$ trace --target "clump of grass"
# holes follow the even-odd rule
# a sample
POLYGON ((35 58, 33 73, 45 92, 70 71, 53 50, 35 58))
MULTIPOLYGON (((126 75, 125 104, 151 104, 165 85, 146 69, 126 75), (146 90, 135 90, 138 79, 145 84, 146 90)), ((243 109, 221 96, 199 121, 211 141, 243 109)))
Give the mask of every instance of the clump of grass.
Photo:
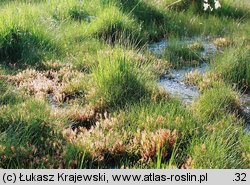
POLYGON ((83 40, 82 39, 83 35, 82 30, 78 32, 80 33, 70 33, 73 38, 69 38, 69 40, 71 39, 74 41, 70 41, 73 43, 67 43, 67 49, 66 49, 69 55, 69 56, 64 59, 63 61, 64 65, 65 63, 67 64, 71 63, 74 67, 76 70, 84 72, 89 73, 91 72, 91 68, 98 63, 99 59, 103 57, 101 54, 105 47, 106 50, 111 50, 111 46, 98 39, 94 38, 90 38, 83 40))
POLYGON ((170 44, 166 49, 162 57, 167 60, 172 64, 172 66, 176 68, 189 65, 197 65, 202 59, 200 52, 203 48, 198 46, 198 47, 194 45, 190 45, 184 44, 185 45, 179 44, 170 44))
POLYGON ((51 58, 59 54, 60 46, 52 36, 51 32, 49 33, 46 26, 44 26, 40 18, 41 14, 41 10, 36 6, 32 4, 28 4, 22 3, 18 4, 20 11, 14 11, 16 10, 12 7, 16 7, 15 3, 11 3, 2 9, 0 23, 1 21, 0 32, 0 61, 1 63, 14 65, 18 67, 24 67, 28 65, 32 66, 35 65, 39 65, 38 62, 46 58, 51 58))
POLYGON ((90 99, 95 102, 99 102, 104 106, 116 107, 123 106, 130 102, 138 102, 149 94, 148 88, 147 84, 148 84, 153 80, 149 77, 145 71, 141 70, 135 65, 130 61, 125 58, 119 58, 114 61, 110 60, 106 60, 102 62, 100 62, 98 66, 93 69, 93 75, 95 87, 95 91, 90 99))
POLYGON ((243 46, 235 48, 233 47, 228 49, 224 51, 224 53, 218 56, 212 66, 214 71, 222 76, 224 79, 226 81, 237 84, 238 87, 249 88, 250 82, 250 56, 249 52, 250 50, 248 46, 243 46))
MULTIPOLYGON (((2 38, 1 47, 1 60, 6 60, 12 62, 10 63, 15 63, 25 59, 24 58, 28 52, 28 45, 32 46, 33 45, 40 42, 35 41, 36 39, 32 37, 32 36, 29 32, 21 30, 17 28, 15 29, 10 29, 8 33, 3 37, 0 38, 2 38), (29 42, 30 40, 30 44, 25 42, 29 42)), ((34 55, 39 58, 39 53, 37 56, 36 55, 34 55)))
MULTIPOLYGON (((176 136, 175 146, 170 147, 167 151, 169 153, 168 157, 162 158, 162 164, 166 165, 170 162, 178 166, 180 166, 183 161, 185 157, 185 152, 187 147, 196 133, 198 126, 196 119, 193 117, 192 113, 183 107, 180 102, 174 99, 169 98, 163 94, 156 98, 152 97, 152 101, 143 101, 140 103, 134 104, 130 106, 127 106, 125 110, 120 111, 118 117, 121 123, 120 122, 121 127, 129 133, 135 133, 135 135, 140 136, 140 134, 144 132, 147 133, 151 132, 153 133, 159 130, 170 130, 171 132, 175 130, 176 136)), ((157 152, 155 152, 153 156, 150 157, 153 163, 156 162, 157 156, 157 152)), ((137 150, 131 150, 132 154, 137 150)), ((149 164, 147 164, 145 168, 147 168, 149 164)))
POLYGON ((44 53, 47 52, 47 53, 51 50, 55 50, 55 47, 49 37, 41 31, 35 31, 32 29, 13 26, 14 27, 4 27, 6 28, 0 30, 0 58, 1 62, 8 64, 8 63, 15 64, 18 66, 33 65, 34 65, 45 56, 44 53))
POLYGON ((18 93, 16 89, 8 84, 7 82, 0 80, 0 95, 1 93, 0 100, 0 106, 2 105, 15 104, 19 102, 23 99, 24 99, 21 95, 20 97, 21 92, 18 93))
POLYGON ((158 25, 160 25, 163 21, 164 23, 164 16, 163 12, 150 4, 149 2, 136 0, 127 1, 125 0, 118 0, 119 5, 123 11, 133 14, 135 18, 143 22, 145 25, 154 23, 158 25))
POLYGON ((197 86, 203 79, 203 75, 197 70, 190 72, 186 74, 185 75, 185 82, 188 84, 197 86))
POLYGON ((141 26, 132 18, 127 15, 122 13, 118 8, 110 6, 106 9, 105 9, 98 15, 96 20, 92 22, 86 34, 89 35, 93 35, 99 37, 97 38, 101 38, 110 43, 118 42, 119 43, 125 43, 130 42, 134 40, 136 42, 140 42, 144 41, 144 43, 146 39, 141 33, 141 26))
MULTIPOLYGON (((33 133, 37 132, 36 131, 35 128, 36 126, 38 130, 42 131, 43 127, 45 128, 43 124, 44 124, 49 121, 50 115, 49 109, 48 108, 45 104, 33 100, 19 104, 16 105, 12 107, 9 106, 3 107, 3 111, 1 113, 1 130, 2 132, 6 132, 6 131, 10 133, 13 131, 18 132, 12 136, 15 137, 20 138, 20 141, 22 141, 26 142, 28 138, 29 139, 35 143, 39 143, 40 140, 42 138, 33 133), (32 131, 27 135, 26 135, 26 131, 32 131), (30 116, 24 116, 27 112, 30 116), (21 129, 15 131, 16 127, 17 128, 21 129), (30 138, 26 136, 30 136, 30 138)), ((43 132, 39 132, 39 134, 43 134, 43 132)))
POLYGON ((53 1, 41 3, 41 7, 45 7, 47 12, 49 12, 49 16, 53 16, 52 17, 58 24, 62 21, 67 21, 67 23, 79 24, 77 23, 83 23, 91 22, 95 17, 97 12, 101 11, 105 7, 100 0, 87 1, 71 0, 59 1, 61 0, 55 0, 53 1))
MULTIPOLYGON (((126 108, 124 114, 124 127, 128 129, 135 130, 139 129, 144 130, 144 129, 148 130, 153 131, 157 129, 164 128, 173 130, 175 129, 179 132, 188 130, 196 127, 195 125, 196 123, 190 112, 183 107, 179 101, 172 99, 159 97, 159 99, 154 102, 144 101, 138 104, 135 104, 126 108)), ((152 99, 155 99, 153 95, 152 99)))
MULTIPOLYGON (((57 134, 59 130, 55 129, 57 123, 56 119, 53 120, 51 115, 50 110, 46 104, 40 101, 36 101, 31 99, 31 100, 12 106, 1 107, 0 120, 0 134, 1 140, 0 145, 2 149, 0 151, 1 155, 0 166, 3 168, 32 168, 36 167, 49 166, 49 158, 55 156, 59 157, 60 151, 60 147, 62 140, 60 140, 60 134, 57 134)), ((57 164, 58 166, 59 160, 57 164)))
POLYGON ((237 93, 231 90, 231 88, 221 84, 218 86, 205 90, 198 100, 198 101, 194 103, 193 108, 193 109, 200 119, 208 122, 222 117, 227 113, 234 113, 239 111, 240 109, 240 101, 237 93))
POLYGON ((70 9, 69 10, 69 14, 72 19, 79 21, 85 21, 89 22, 91 21, 90 14, 84 9, 80 7, 75 6, 70 9))
POLYGON ((142 25, 142 31, 147 33, 150 42, 151 41, 158 40, 158 39, 163 37, 165 32, 164 27, 165 21, 167 20, 166 16, 163 11, 159 9, 148 1, 132 0, 129 1, 125 0, 118 0, 117 2, 117 6, 119 6, 124 13, 132 15, 137 21, 139 21, 142 25))
POLYGON ((245 155, 249 150, 246 148, 242 147, 241 143, 244 141, 243 137, 247 138, 247 137, 243 130, 241 126, 242 124, 234 118, 230 115, 214 122, 212 128, 207 126, 208 132, 200 138, 195 138, 189 148, 189 152, 191 161, 189 165, 190 168, 215 169, 241 168, 247 168, 249 161, 245 155), (235 124, 236 122, 239 123, 237 127, 235 124))

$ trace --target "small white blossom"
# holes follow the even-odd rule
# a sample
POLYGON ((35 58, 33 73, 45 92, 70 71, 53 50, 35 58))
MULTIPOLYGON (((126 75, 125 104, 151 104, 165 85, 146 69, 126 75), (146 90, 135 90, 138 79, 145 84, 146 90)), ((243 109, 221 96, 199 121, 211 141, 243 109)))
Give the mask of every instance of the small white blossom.
POLYGON ((221 8, 221 5, 219 1, 218 0, 214 0, 215 5, 215 9, 221 8))
POLYGON ((205 11, 207 11, 209 8, 212 12, 212 10, 211 6, 207 3, 205 3, 203 4, 204 10, 205 11))
MULTIPOLYGON (((206 11, 209 9, 211 10, 209 11, 213 11, 213 9, 209 3, 208 0, 204 0, 203 7, 205 12, 206 11)), ((216 9, 221 8, 221 4, 220 4, 219 0, 214 0, 214 8, 216 9)))

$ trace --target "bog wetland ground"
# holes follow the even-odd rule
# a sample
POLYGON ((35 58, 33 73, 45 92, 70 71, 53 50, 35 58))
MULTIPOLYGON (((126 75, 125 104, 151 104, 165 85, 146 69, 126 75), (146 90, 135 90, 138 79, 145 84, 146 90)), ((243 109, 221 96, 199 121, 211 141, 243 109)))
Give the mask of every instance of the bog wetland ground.
POLYGON ((222 8, 204 11, 202 6, 203 1, 184 0, 176 2, 175 0, 62 0, 0 0, 0 168, 123 168, 212 169, 250 168, 250 10, 250 0, 220 0, 222 8))

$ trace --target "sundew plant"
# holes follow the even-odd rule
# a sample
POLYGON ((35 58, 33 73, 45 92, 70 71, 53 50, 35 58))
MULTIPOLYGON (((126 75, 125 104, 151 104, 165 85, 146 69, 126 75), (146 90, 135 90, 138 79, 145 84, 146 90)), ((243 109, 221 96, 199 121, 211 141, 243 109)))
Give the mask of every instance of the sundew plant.
POLYGON ((250 137, 249 133, 250 111, 250 4, 249 0, 96 0, 89 1, 69 0, 10 0, 0 0, 0 168, 9 169, 59 169, 196 169, 250 169, 250 137))

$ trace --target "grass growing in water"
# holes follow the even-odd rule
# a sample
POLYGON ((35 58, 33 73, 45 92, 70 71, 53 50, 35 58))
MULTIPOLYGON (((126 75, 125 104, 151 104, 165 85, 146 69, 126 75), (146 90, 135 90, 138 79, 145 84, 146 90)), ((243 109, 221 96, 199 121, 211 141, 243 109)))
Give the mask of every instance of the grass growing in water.
POLYGON ((203 47, 198 45, 196 48, 192 47, 192 45, 184 44, 185 45, 181 44, 176 43, 178 44, 170 44, 165 50, 162 57, 167 60, 171 63, 172 67, 177 68, 184 66, 196 65, 200 63, 203 59, 200 54, 203 49, 203 47))
POLYGON ((82 2, 77 0, 31 1, 12 1, 1 1, 0 26, 0 70, 1 74, 0 91, 0 138, 0 167, 7 168, 127 168, 246 168, 249 163, 249 135, 243 132, 243 124, 236 113, 239 109, 238 94, 222 81, 237 83, 240 87, 249 85, 248 66, 248 50, 235 48, 234 44, 242 48, 237 42, 229 44, 231 48, 222 51, 226 55, 220 55, 213 64, 212 75, 198 75, 193 83, 199 86, 202 95, 190 110, 179 102, 157 88, 155 75, 162 75, 170 67, 180 67, 201 61, 199 53, 202 48, 191 48, 187 45, 182 47, 178 44, 171 46, 162 59, 145 50, 144 43, 177 36, 182 39, 188 36, 202 35, 216 37, 238 38, 243 37, 248 40, 249 31, 248 1, 242 6, 223 1, 222 9, 212 12, 204 12, 193 5, 185 6, 178 4, 169 7, 171 0, 145 0, 141 1, 111 0, 107 1, 97 0, 82 2), (2 82, 2 79, 19 79, 14 82, 17 87, 24 85, 25 89, 18 91, 10 84, 11 80, 2 82), (57 97, 68 97, 68 102, 62 99, 59 105, 54 106, 53 100, 57 97), (40 90, 43 94, 42 99, 49 98, 50 101, 38 100, 40 90), (36 67, 42 63, 41 69, 36 67), (17 65, 15 69, 9 67, 17 65), (30 69, 22 70, 28 66, 30 69))

